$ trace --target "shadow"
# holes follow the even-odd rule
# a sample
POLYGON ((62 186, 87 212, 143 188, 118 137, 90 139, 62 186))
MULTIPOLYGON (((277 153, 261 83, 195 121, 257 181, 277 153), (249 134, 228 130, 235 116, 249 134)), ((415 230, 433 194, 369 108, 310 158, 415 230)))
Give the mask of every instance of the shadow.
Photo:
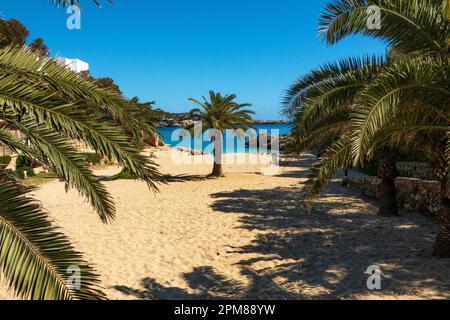
POLYGON ((286 157, 281 159, 279 165, 281 169, 281 173, 277 176, 282 177, 291 178, 306 179, 312 175, 311 167, 312 167, 316 160, 316 157, 312 155, 303 155, 298 159, 294 160, 286 157))
POLYGON ((189 290, 173 287, 167 287, 160 284, 155 280, 151 278, 146 278, 141 281, 141 288, 137 289, 131 288, 124 286, 115 286, 114 289, 128 296, 143 300, 242 300, 268 300, 295 299, 295 296, 288 293, 279 287, 269 278, 262 277, 249 270, 242 272, 250 276, 250 285, 245 285, 237 281, 229 279, 215 272, 213 268, 209 266, 202 267, 194 268, 192 272, 183 274, 183 278, 189 286, 189 290))
MULTIPOLYGON (((182 275, 187 284, 186 288, 168 287, 160 284, 152 278, 143 279, 140 288, 114 287, 121 292, 139 299, 252 299, 256 300, 345 299, 372 297, 400 297, 450 298, 450 260, 432 258, 432 249, 436 232, 435 221, 417 214, 407 214, 394 218, 384 218, 377 215, 377 203, 369 201, 349 190, 343 188, 336 179, 316 202, 314 213, 306 214, 301 208, 301 186, 256 190, 241 189, 213 194, 211 208, 214 212, 236 216, 238 220, 237 228, 254 232, 254 240, 242 246, 229 246, 227 254, 240 256, 238 264, 241 273, 248 281, 242 283, 222 276, 209 266, 201 267, 182 275), (368 276, 365 271, 372 265, 380 266, 383 274, 380 291, 370 291, 367 287, 368 276)), ((299 169, 299 175, 307 174, 299 169)))
POLYGON ((162 179, 165 183, 173 183, 186 182, 199 181, 203 181, 208 179, 207 176, 189 175, 164 175, 162 179))
POLYGON ((368 277, 365 273, 368 267, 374 265, 380 266, 383 272, 382 291, 372 294, 399 295, 413 295, 442 296, 450 298, 450 260, 442 260, 432 257, 432 249, 436 230, 436 226, 432 220, 417 214, 409 214, 396 218, 382 218, 377 215, 376 202, 365 199, 342 187, 336 180, 315 204, 315 211, 311 214, 307 214, 300 209, 300 196, 301 188, 282 188, 263 190, 238 190, 231 192, 214 194, 215 201, 212 206, 215 211, 230 214, 239 214, 240 228, 262 231, 252 243, 238 248, 232 248, 234 253, 256 256, 249 259, 243 259, 238 263, 246 270, 265 263, 269 265, 276 263, 267 277, 273 279, 282 278, 298 292, 296 299, 330 299, 355 297, 371 294, 366 285, 368 277))

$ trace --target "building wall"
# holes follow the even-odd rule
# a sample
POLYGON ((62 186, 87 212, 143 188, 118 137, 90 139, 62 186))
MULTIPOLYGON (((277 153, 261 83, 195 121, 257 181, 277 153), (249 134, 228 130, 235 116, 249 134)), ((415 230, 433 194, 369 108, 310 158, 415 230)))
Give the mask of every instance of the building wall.
POLYGON ((60 58, 56 60, 62 65, 67 67, 71 70, 78 73, 85 71, 89 71, 89 64, 79 59, 72 59, 64 58, 60 58))

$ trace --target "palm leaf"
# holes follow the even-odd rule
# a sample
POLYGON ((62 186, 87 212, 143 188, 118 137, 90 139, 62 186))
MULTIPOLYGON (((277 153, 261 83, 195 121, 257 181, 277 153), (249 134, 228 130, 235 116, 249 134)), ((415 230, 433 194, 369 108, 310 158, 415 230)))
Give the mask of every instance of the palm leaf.
MULTIPOLYGON (((415 101, 418 97, 422 97, 430 102, 434 102, 435 97, 446 97, 447 102, 450 96, 450 88, 448 85, 449 60, 447 59, 424 57, 426 58, 404 59, 394 64, 388 69, 380 73, 377 79, 369 86, 359 94, 358 101, 360 102, 359 107, 355 109, 352 119, 353 130, 355 134, 355 139, 353 145, 353 152, 355 159, 355 164, 361 161, 364 157, 371 144, 373 139, 377 132, 383 128, 399 110, 402 105, 407 105, 407 101, 415 101)), ((448 103, 442 103, 442 108, 448 107, 448 103)))
POLYGON ((74 250, 66 236, 57 231, 50 223, 46 215, 41 209, 40 204, 25 194, 31 190, 20 185, 9 177, 0 169, 0 269, 5 275, 11 288, 22 297, 37 300, 49 299, 53 300, 60 299, 105 299, 105 296, 98 286, 100 282, 99 277, 94 273, 92 268, 82 259, 82 255, 74 250), (69 268, 75 266, 80 272, 79 287, 70 282, 69 268))
POLYGON ((327 6, 319 21, 319 31, 329 44, 333 44, 350 35, 361 34, 384 40, 389 46, 403 53, 420 52, 446 52, 447 39, 450 28, 450 21, 442 17, 442 1, 404 0, 335 0, 327 6), (367 27, 368 11, 371 6, 375 6, 381 11, 381 29, 367 27))
POLYGON ((98 180, 88 168, 86 160, 79 154, 67 143, 65 138, 54 132, 42 126, 37 127, 31 119, 25 119, 19 124, 17 124, 30 140, 33 146, 38 150, 41 155, 40 160, 46 162, 51 165, 55 173, 70 186, 75 187, 82 195, 86 197, 97 211, 102 221, 106 223, 114 219, 115 215, 115 210, 113 202, 107 190, 98 180))
POLYGON ((307 200, 305 204, 307 210, 310 211, 312 208, 312 203, 315 197, 322 191, 324 187, 339 168, 348 168, 351 164, 351 149, 352 145, 351 140, 348 136, 344 136, 329 147, 323 159, 319 160, 314 167, 315 174, 309 180, 305 191, 307 195, 307 200))

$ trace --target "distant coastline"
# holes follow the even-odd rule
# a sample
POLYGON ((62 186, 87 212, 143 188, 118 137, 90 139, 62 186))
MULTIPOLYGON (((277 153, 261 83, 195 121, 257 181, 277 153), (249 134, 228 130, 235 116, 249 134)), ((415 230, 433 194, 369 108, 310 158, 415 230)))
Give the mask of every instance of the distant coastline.
MULTIPOLYGON (((193 124, 193 120, 184 120, 170 119, 166 119, 159 122, 159 127, 185 127, 189 126, 193 124)), ((281 124, 279 125, 289 124, 289 121, 283 120, 255 120, 254 119, 253 124, 261 124, 274 125, 281 124)))

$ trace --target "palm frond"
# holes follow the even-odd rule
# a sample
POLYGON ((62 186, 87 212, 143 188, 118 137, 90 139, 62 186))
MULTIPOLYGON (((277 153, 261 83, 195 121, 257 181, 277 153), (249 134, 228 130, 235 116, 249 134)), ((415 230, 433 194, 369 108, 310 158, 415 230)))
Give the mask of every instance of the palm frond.
POLYGON ((375 37, 384 41, 391 47, 404 53, 419 52, 446 52, 447 40, 450 29, 450 21, 443 17, 442 1, 406 0, 335 0, 327 6, 319 21, 319 31, 329 44, 333 44, 350 35, 359 34, 375 37), (372 7, 377 8, 381 14, 381 28, 369 28, 367 24, 370 17, 368 11, 372 7))
POLYGON ((100 280, 93 270, 83 259, 81 254, 74 250, 67 238, 53 227, 38 203, 26 194, 31 190, 22 186, 16 181, 12 180, 4 171, 0 169, 0 269, 5 275, 11 288, 21 297, 36 300, 81 299, 105 299, 105 295, 99 287, 100 280), (79 275, 71 283, 71 268, 75 271, 80 271, 79 275))
POLYGON ((118 110, 116 116, 127 123, 125 130, 130 130, 133 136, 137 136, 143 128, 152 129, 148 122, 145 127, 138 117, 144 113, 136 104, 126 102, 124 99, 99 88, 70 71, 60 67, 54 63, 42 62, 29 52, 13 49, 0 51, 0 67, 4 72, 0 78, 0 101, 3 106, 3 111, 8 112, 10 120, 20 122, 21 118, 27 115, 34 118, 36 123, 43 124, 69 138, 83 140, 100 154, 115 159, 128 170, 146 182, 152 190, 157 190, 156 182, 161 180, 156 163, 141 155, 139 150, 130 140, 118 123, 105 119, 96 122, 92 119, 91 106, 96 104, 106 106, 102 111, 109 114, 115 114, 114 110, 118 110), (108 111, 108 105, 112 105, 112 109, 108 111))
POLYGON ((109 222, 115 218, 115 208, 112 199, 107 190, 98 180, 88 168, 86 160, 71 147, 61 135, 50 130, 42 126, 37 126, 31 119, 25 119, 20 123, 17 124, 30 140, 35 149, 39 150, 40 155, 40 160, 51 165, 55 173, 70 186, 75 187, 82 195, 86 197, 97 211, 102 221, 106 223, 109 222))
POLYGON ((447 103, 443 103, 442 107, 448 106, 450 94, 450 89, 448 80, 450 68, 448 68, 449 62, 448 58, 434 58, 424 57, 426 58, 404 59, 394 64, 380 74, 374 82, 360 93, 357 99, 359 102, 359 107, 355 109, 352 119, 353 130, 355 134, 355 138, 353 146, 353 152, 355 159, 355 164, 361 161, 369 148, 373 138, 394 115, 399 112, 399 108, 403 105, 407 105, 407 101, 411 103, 421 97, 431 102, 438 97, 445 97, 447 103))
POLYGON ((337 141, 328 148, 326 153, 322 159, 318 161, 314 167, 315 175, 309 179, 307 187, 305 189, 307 196, 305 207, 309 212, 312 208, 312 203, 314 199, 322 190, 339 168, 348 168, 351 164, 352 157, 351 156, 351 149, 352 145, 350 137, 344 136, 337 141))
MULTIPOLYGON (((201 121, 203 126, 202 133, 208 129, 214 129, 223 132, 228 129, 234 130, 241 129, 248 130, 246 129, 254 128, 252 116, 254 112, 245 108, 251 106, 251 104, 239 104, 234 101, 237 98, 235 94, 223 96, 219 93, 212 91, 209 92, 210 101, 203 97, 204 101, 203 103, 190 97, 189 101, 195 104, 199 107, 191 110, 190 114, 196 121, 201 121)), ((187 129, 192 131, 194 126, 192 126, 187 129)))
POLYGON ((88 80, 73 72, 69 69, 59 65, 56 60, 37 57, 33 52, 25 49, 8 47, 0 50, 0 69, 3 79, 8 79, 12 86, 16 86, 16 93, 30 85, 43 91, 41 95, 47 94, 55 99, 56 95, 60 101, 80 103, 111 115, 116 120, 122 124, 126 128, 133 129, 133 123, 138 121, 127 113, 123 107, 128 101, 116 94, 104 89, 99 88, 94 81, 88 80))
POLYGON ((10 148, 13 152, 17 153, 21 152, 30 154, 31 150, 28 146, 24 144, 22 140, 17 138, 16 136, 12 134, 10 130, 2 128, 0 128, 0 143, 5 145, 10 148))

